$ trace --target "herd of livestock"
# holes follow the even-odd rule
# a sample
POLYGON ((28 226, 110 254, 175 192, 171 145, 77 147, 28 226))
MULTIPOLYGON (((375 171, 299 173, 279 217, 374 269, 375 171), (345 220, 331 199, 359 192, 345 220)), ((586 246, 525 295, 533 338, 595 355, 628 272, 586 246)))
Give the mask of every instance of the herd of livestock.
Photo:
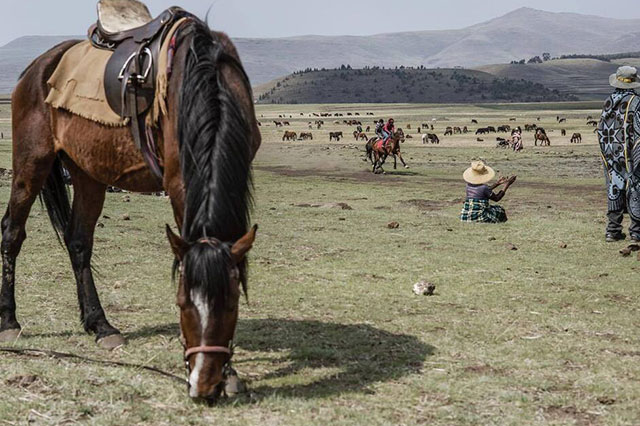
MULTIPOLYGON (((508 134, 515 130, 534 133, 534 143, 537 147, 539 141, 541 146, 551 146, 551 140, 546 130, 535 123, 524 124, 523 128, 509 124, 494 126, 479 127, 478 119, 472 119, 469 125, 476 125, 475 134, 478 142, 482 142, 487 135, 496 134, 497 147, 504 147, 508 146, 506 139, 498 134, 508 134)), ((352 134, 355 140, 369 141, 370 139, 368 135, 375 126, 376 121, 372 121, 363 129, 363 122, 358 118, 334 120, 331 124, 355 127, 359 129, 347 134, 352 134)), ((308 114, 308 118, 317 118, 313 121, 308 121, 308 129, 322 129, 326 118, 361 117, 361 113, 314 113, 308 114)), ((433 118, 433 123, 421 123, 417 128, 417 132, 423 143, 440 144, 440 139, 436 133, 434 124, 437 120, 433 118)), ((312 131, 297 133, 293 131, 285 130, 282 137, 282 141, 305 141, 314 139, 312 131)), ((472 133, 468 126, 448 126, 444 129, 443 136, 465 135, 472 133)), ((278 115, 279 120, 273 120, 273 125, 277 128, 291 126, 291 122, 285 119, 292 119, 294 115, 278 115)), ((329 141, 339 141, 345 137, 342 131, 329 132, 329 141)), ((569 139, 569 143, 582 143, 582 133, 573 133, 569 139)), ((599 123, 590 116, 587 119, 586 125, 594 127, 599 123)), ((557 124, 567 123, 567 118, 556 116, 557 124)), ((560 129, 561 137, 567 137, 566 129, 560 129)), ((407 133, 404 138, 409 139, 414 137, 407 133)), ((376 116, 371 112, 367 112, 365 116, 376 116)), ((407 124, 405 128, 411 131, 411 124, 407 124)), ((516 122, 517 118, 510 118, 509 122, 516 122)), ((304 112, 299 114, 304 117, 304 112)), ((537 121, 542 120, 538 116, 537 121)), ((259 121, 260 126, 264 125, 259 121)))

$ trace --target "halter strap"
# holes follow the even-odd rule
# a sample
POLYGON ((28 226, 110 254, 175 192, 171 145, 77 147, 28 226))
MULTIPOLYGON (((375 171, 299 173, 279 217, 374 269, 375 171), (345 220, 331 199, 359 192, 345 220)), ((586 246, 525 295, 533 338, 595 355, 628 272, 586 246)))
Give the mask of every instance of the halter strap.
POLYGON ((193 347, 186 350, 184 354, 184 358, 186 359, 190 356, 194 354, 201 353, 222 353, 230 355, 233 353, 229 347, 217 346, 199 346, 197 347, 193 347))

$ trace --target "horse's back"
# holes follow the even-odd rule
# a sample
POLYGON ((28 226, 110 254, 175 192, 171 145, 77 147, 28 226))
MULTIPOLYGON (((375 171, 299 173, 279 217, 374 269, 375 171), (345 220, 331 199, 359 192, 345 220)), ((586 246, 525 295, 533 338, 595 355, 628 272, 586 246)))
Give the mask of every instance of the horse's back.
POLYGON ((72 47, 82 41, 78 40, 68 40, 53 47, 49 50, 38 57, 24 70, 12 95, 12 106, 15 118, 16 108, 20 111, 23 108, 28 105, 32 106, 37 103, 43 103, 49 90, 47 82, 60 62, 64 54, 72 47))

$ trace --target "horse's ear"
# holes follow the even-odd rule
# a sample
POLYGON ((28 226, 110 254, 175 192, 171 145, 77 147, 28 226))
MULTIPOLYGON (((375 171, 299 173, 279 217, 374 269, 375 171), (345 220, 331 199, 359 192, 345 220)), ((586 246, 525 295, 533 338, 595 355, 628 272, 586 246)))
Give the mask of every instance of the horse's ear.
POLYGON ((257 225, 254 225, 251 230, 233 245, 231 249, 231 255, 233 260, 236 265, 243 261, 246 255, 252 247, 255 240, 256 234, 258 227, 257 225))
POLYGON ((174 254, 179 261, 182 261, 185 255, 189 249, 189 244, 183 240, 180 236, 176 235, 171 229, 171 228, 167 223, 166 230, 167 236, 174 254))

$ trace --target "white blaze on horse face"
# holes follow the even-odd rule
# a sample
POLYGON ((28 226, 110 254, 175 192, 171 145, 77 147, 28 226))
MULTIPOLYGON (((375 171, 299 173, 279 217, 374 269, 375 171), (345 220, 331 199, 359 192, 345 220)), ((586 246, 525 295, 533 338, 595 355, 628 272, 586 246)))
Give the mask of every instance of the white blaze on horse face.
MULTIPOLYGON (((209 308, 206 297, 200 292, 192 290, 191 293, 191 299, 197 310, 200 318, 201 332, 201 338, 200 345, 205 346, 206 342, 204 337, 209 317, 209 308)), ((198 397, 198 385, 200 373, 204 362, 204 353, 197 353, 195 364, 191 372, 189 379, 190 389, 190 397, 198 397)))

